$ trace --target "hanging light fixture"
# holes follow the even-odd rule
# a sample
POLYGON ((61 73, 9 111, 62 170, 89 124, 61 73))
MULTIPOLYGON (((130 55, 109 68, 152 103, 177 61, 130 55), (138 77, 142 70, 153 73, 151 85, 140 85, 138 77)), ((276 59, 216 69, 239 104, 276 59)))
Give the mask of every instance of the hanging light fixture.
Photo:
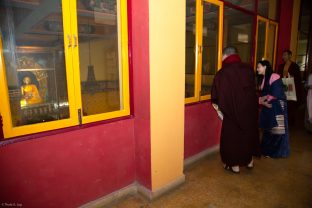
MULTIPOLYGON (((87 84, 87 90, 90 91, 95 92, 97 88, 97 83, 95 78, 94 65, 92 64, 91 57, 92 57, 91 54, 91 38, 89 37, 88 41, 89 57, 88 72, 87 77, 87 81, 86 86, 87 84)), ((89 22, 88 20, 88 24, 89 26, 89 22)))

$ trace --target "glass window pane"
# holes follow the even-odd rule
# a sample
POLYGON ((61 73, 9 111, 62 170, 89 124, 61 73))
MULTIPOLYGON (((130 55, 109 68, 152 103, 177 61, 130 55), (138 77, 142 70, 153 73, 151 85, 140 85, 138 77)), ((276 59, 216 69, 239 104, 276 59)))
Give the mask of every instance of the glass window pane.
POLYGON ((203 39, 202 48, 203 46, 202 55, 202 74, 201 91, 201 95, 206 95, 210 94, 212 84, 214 76, 218 69, 218 43, 219 35, 218 37, 219 27, 219 6, 210 3, 204 2, 203 29, 203 39))
POLYGON ((257 46, 256 61, 258 61, 262 60, 266 58, 265 54, 266 34, 266 22, 259 20, 258 21, 258 29, 257 46))
POLYGON ((301 1, 301 9, 299 19, 299 23, 298 40, 297 47, 296 62, 299 66, 301 71, 305 71, 306 69, 307 74, 305 75, 307 75, 309 71, 307 62, 308 60, 308 50, 309 30, 312 19, 312 11, 310 8, 310 1, 306 0, 301 1))
POLYGON ((268 10, 269 4, 269 0, 258 0, 258 14, 264 17, 268 17, 268 10))
POLYGON ((235 5, 243 8, 246 9, 253 11, 255 11, 255 0, 224 0, 227 2, 231 3, 235 5))
POLYGON ((269 3, 269 4, 268 18, 275 20, 277 20, 277 10, 278 0, 270 0, 269 3))
POLYGON ((3 0, 0 5, 0 30, 3 42, 4 59, 9 93, 10 105, 13 126, 19 126, 62 119, 69 118, 69 111, 67 89, 63 34, 62 11, 61 1, 41 1, 37 0, 29 1, 15 1, 3 0))
POLYGON ((258 0, 258 14, 264 17, 269 18, 271 19, 276 20, 277 16, 277 6, 278 0, 258 0))
POLYGON ((274 62, 273 64, 274 58, 275 41, 276 29, 276 25, 272 24, 269 24, 269 33, 268 38, 267 55, 267 60, 269 60, 272 65, 273 66, 274 66, 274 62))
POLYGON ((224 7, 224 20, 223 43, 223 47, 229 46, 233 46, 237 48, 242 61, 247 63, 251 63, 252 45, 252 40, 253 16, 234 9, 229 7, 224 7))
POLYGON ((194 97, 195 85, 195 56, 195 47, 196 43, 195 39, 196 25, 196 4, 194 0, 187 0, 186 3, 186 44, 185 65, 185 98, 194 97))
POLYGON ((307 60, 307 55, 308 39, 309 39, 307 33, 300 31, 299 32, 298 37, 299 39, 297 45, 297 51, 296 62, 299 66, 301 71, 302 71, 306 70, 307 60))
POLYGON ((85 116, 121 110, 123 109, 122 103, 122 74, 120 58, 120 48, 119 27, 116 0, 102 1, 88 1, 80 0, 78 3, 78 25, 79 47, 80 71, 83 115, 85 116))

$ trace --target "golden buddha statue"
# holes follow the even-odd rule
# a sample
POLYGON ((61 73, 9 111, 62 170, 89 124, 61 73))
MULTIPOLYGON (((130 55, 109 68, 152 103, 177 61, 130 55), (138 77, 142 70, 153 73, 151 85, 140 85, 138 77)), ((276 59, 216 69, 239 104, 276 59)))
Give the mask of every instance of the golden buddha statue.
POLYGON ((31 83, 31 78, 27 76, 26 75, 23 79, 23 86, 21 86, 21 93, 23 97, 20 102, 21 107, 24 107, 35 104, 38 104, 42 102, 42 100, 39 93, 36 85, 31 83))

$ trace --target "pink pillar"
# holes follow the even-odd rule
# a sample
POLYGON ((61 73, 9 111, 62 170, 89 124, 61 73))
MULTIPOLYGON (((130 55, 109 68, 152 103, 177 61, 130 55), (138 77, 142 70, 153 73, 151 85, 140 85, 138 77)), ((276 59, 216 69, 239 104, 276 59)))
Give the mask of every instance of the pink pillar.
POLYGON ((282 0, 280 1, 279 24, 279 29, 277 47, 277 63, 276 67, 277 69, 278 65, 282 63, 282 56, 283 50, 291 48, 290 47, 291 33, 292 21, 293 1, 294 0, 282 0))
POLYGON ((129 32, 129 42, 130 48, 129 52, 130 56, 130 68, 132 72, 132 89, 131 89, 133 101, 132 106, 133 113, 135 117, 134 125, 135 147, 136 171, 136 179, 139 183, 147 188, 151 189, 151 151, 150 118, 150 84, 149 61, 149 16, 148 1, 144 0, 128 0, 128 12, 129 32))

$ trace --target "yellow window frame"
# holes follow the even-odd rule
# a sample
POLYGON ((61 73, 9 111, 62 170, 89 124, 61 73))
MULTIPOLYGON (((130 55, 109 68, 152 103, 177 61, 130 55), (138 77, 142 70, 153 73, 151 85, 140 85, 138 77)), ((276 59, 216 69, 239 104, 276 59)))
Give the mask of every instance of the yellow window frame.
POLYGON ((202 67, 202 42, 203 36, 202 38, 203 16, 203 3, 205 2, 213 4, 219 7, 219 21, 218 29, 219 27, 218 36, 218 69, 216 70, 220 70, 222 66, 222 47, 223 25, 224 4, 222 1, 216 0, 196 0, 196 26, 195 45, 196 43, 195 50, 195 72, 194 95, 193 97, 185 98, 185 104, 187 104, 211 99, 211 95, 206 95, 202 96, 200 95, 201 91, 201 87, 202 67))
MULTIPOLYGON (((276 59, 277 44, 278 32, 278 23, 275 21, 263 17, 258 15, 257 18, 256 35, 256 39, 257 41, 258 39, 258 31, 259 21, 265 22, 266 24, 265 40, 264 55, 264 59, 267 59, 268 57, 268 47, 269 27, 270 25, 274 25, 276 29, 275 32, 274 43, 273 60, 271 64, 272 64, 273 69, 275 69, 276 59)), ((256 41, 255 46, 255 51, 254 55, 255 59, 257 58, 258 42, 256 41)), ((254 68, 256 69, 257 62, 260 60, 256 60, 254 62, 254 68)))
MULTIPOLYGON (((2 38, 0 34, 0 91, 1 97, 0 112, 3 122, 3 131, 5 139, 20 136, 58 129, 64 128, 80 124, 78 110, 82 107, 81 95, 79 57, 79 48, 78 44, 72 44, 72 41, 78 41, 77 17, 76 0, 62 0, 63 33, 66 71, 67 81, 68 100, 69 106, 70 117, 66 119, 20 126, 14 127, 12 123, 8 86, 6 78, 6 72, 3 49, 2 38)), ((84 117, 82 117, 82 124, 87 123, 125 116, 130 115, 129 78, 128 49, 128 37, 127 14, 127 0, 117 0, 118 4, 118 13, 120 21, 118 36, 119 34, 121 55, 122 90, 123 110, 84 117)))
POLYGON ((74 93, 73 80, 68 78, 73 77, 73 71, 70 67, 71 64, 69 60, 71 59, 72 54, 70 48, 65 46, 69 45, 69 39, 65 38, 66 34, 70 34, 69 27, 69 22, 70 24, 68 13, 69 15, 69 4, 67 0, 62 0, 63 29, 64 33, 64 42, 66 73, 67 78, 68 95, 68 99, 70 116, 68 119, 64 119, 60 120, 34 124, 14 127, 12 123, 11 112, 9 98, 8 86, 6 78, 6 71, 4 59, 3 46, 2 39, 0 36, 0 89, 1 99, 0 112, 2 116, 3 120, 3 129, 4 137, 7 138, 14 137, 46 131, 72 126, 78 124, 78 120, 76 114, 74 102, 74 98, 73 93, 74 93))
MULTIPOLYGON (((127 12, 127 0, 117 0, 117 15, 121 18, 117 18, 118 22, 118 30, 119 48, 121 56, 121 66, 122 80, 120 80, 122 84, 122 88, 121 92, 122 96, 122 103, 123 109, 117 111, 98 114, 85 116, 81 114, 81 120, 82 124, 115 118, 130 115, 129 76, 128 50, 128 35, 127 12)), ((82 113, 82 102, 80 80, 80 73, 79 48, 78 24, 77 15, 74 15, 70 22, 72 22, 71 29, 77 46, 73 48, 74 57, 73 61, 74 75, 75 91, 76 107, 76 111, 80 110, 82 113)), ((77 9, 76 0, 71 2, 71 13, 77 14, 77 9)))
POLYGON ((271 24, 275 26, 275 30, 274 45, 273 57, 273 61, 272 65, 273 69, 275 69, 276 63, 276 59, 277 47, 278 31, 278 23, 274 21, 270 20, 269 22, 269 26, 271 24))

